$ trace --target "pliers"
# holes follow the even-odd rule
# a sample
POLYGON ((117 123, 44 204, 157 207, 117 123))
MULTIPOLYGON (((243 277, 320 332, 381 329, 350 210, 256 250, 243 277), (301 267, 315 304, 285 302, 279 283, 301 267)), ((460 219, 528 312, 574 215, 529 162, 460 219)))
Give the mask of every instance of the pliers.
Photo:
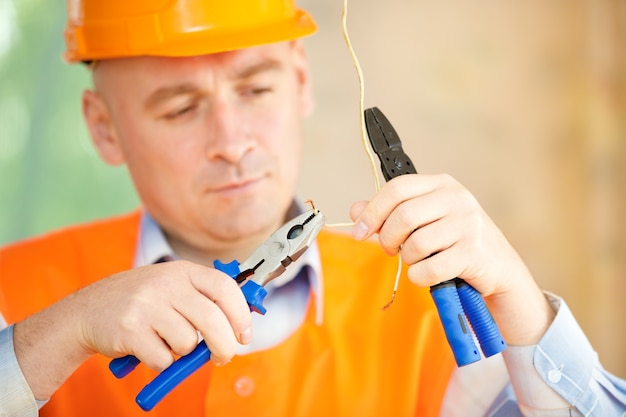
MULTIPOLYGON (((480 293, 460 278, 455 278, 430 287, 431 295, 436 305, 440 319, 443 325, 445 334, 458 366, 463 366, 477 361, 481 358, 466 321, 466 316, 486 358, 506 349, 506 344, 499 331, 497 325, 490 314, 480 293)), ((366 128, 372 148, 379 158, 383 175, 387 181, 400 175, 417 173, 413 163, 403 150, 399 136, 385 115, 378 108, 374 107, 364 110, 366 128)))
MULTIPOLYGON (((280 275, 309 248, 325 223, 325 218, 319 210, 312 209, 292 219, 279 228, 242 263, 235 261, 225 264, 218 260, 214 261, 215 268, 231 276, 239 284, 251 311, 264 315, 266 311, 262 303, 267 293, 265 285, 280 275)), ((211 353, 203 339, 192 352, 178 359, 146 385, 136 397, 136 401, 143 410, 149 411, 180 383, 203 365, 210 360, 211 353)), ((109 367, 112 373, 118 378, 122 378, 132 371, 140 362, 135 356, 130 355, 111 360, 109 367)))

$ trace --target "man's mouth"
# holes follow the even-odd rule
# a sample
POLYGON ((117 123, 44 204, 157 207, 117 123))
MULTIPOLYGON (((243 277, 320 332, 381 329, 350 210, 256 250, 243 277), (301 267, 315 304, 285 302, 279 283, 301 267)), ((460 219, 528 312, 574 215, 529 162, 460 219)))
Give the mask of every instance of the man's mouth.
POLYGON ((227 182, 211 187, 209 191, 212 193, 218 194, 226 196, 230 196, 241 195, 252 192, 253 190, 264 178, 263 176, 242 180, 227 182))

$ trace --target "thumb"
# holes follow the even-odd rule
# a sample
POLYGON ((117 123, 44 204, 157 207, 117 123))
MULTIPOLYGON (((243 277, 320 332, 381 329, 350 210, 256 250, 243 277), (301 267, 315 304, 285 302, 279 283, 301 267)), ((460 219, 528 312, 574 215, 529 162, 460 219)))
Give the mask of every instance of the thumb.
POLYGON ((359 221, 361 215, 367 206, 369 202, 367 201, 361 201, 353 204, 350 209, 350 216, 352 220, 356 223, 352 231, 353 237, 358 240, 363 240, 369 236, 369 229, 367 225, 359 221))
POLYGON ((359 219, 361 214, 365 209, 367 207, 368 201, 360 201, 353 204, 350 209, 350 215, 351 219, 355 222, 359 219))

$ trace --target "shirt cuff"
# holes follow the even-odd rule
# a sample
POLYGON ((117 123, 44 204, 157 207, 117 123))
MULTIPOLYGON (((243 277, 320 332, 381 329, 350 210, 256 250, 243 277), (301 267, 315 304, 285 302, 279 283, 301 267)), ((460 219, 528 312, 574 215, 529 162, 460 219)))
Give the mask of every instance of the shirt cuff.
POLYGON ((37 402, 18 364, 14 349, 13 340, 13 326, 8 327, 0 330, 0 415, 5 415, 13 417, 34 417, 38 416, 38 409, 46 402, 37 402))
POLYGON ((537 345, 523 346, 509 346, 503 353, 520 409, 528 416, 542 415, 547 416, 554 412, 570 409, 575 415, 580 415, 575 409, 586 414, 594 400, 584 398, 584 386, 588 388, 594 367, 598 360, 597 355, 564 300, 554 295, 546 293, 547 298, 556 313, 555 319, 537 345))

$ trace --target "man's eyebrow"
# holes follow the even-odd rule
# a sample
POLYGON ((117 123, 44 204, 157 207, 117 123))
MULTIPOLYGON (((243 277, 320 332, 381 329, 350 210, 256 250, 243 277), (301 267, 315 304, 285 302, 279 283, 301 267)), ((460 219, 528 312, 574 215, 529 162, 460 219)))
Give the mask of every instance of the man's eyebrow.
MULTIPOLYGON (((199 89, 198 86, 192 83, 185 83, 170 86, 162 87, 153 92, 145 101, 145 107, 149 109, 170 98, 180 95, 198 93, 199 89)), ((283 68, 283 64, 279 60, 271 59, 267 59, 260 62, 250 65, 245 66, 232 74, 232 79, 246 79, 262 72, 277 71, 283 68)))
POLYGON ((145 107, 149 109, 154 107, 160 103, 172 97, 179 95, 197 93, 199 89, 196 85, 189 83, 184 83, 170 86, 162 87, 153 92, 145 101, 145 107))
POLYGON ((232 75, 232 79, 245 79, 253 76, 259 73, 271 71, 277 71, 283 68, 283 64, 279 60, 273 59, 267 59, 260 62, 250 65, 248 65, 240 69, 235 71, 232 75))

